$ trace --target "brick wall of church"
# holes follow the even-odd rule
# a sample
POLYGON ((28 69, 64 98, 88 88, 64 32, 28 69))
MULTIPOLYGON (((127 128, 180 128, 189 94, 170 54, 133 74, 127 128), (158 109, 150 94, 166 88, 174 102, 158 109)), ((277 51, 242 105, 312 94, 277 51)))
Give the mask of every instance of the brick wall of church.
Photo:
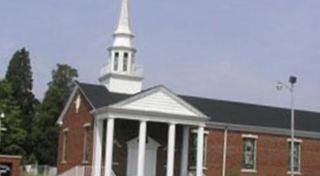
MULTIPOLYGON (((285 136, 262 134, 257 134, 242 132, 229 131, 228 136, 228 141, 226 169, 226 176, 283 176, 287 175, 288 167, 288 153, 289 145, 287 140, 290 136, 285 136), (247 173, 241 172, 242 164, 242 149, 243 145, 242 134, 252 134, 258 136, 257 143, 257 150, 256 173, 247 173)), ((215 176, 221 176, 222 170, 223 153, 224 131, 220 130, 211 129, 208 136, 207 165, 206 175, 215 176)), ((320 140, 304 138, 298 138, 302 140, 301 147, 301 171, 302 175, 313 176, 320 176, 320 140)))
POLYGON ((89 104, 85 100, 82 96, 80 107, 78 113, 76 111, 74 100, 72 102, 67 112, 63 121, 63 125, 60 128, 59 138, 58 145, 58 149, 57 164, 58 174, 62 173, 76 166, 80 165, 91 166, 92 158, 93 131, 93 118, 90 112, 91 108, 89 104), (85 129, 84 124, 91 123, 89 135, 89 154, 88 163, 83 163, 84 133, 85 129), (68 129, 67 135, 66 156, 66 162, 64 163, 62 162, 63 134, 63 129, 68 129))
MULTIPOLYGON (((228 131, 228 143, 226 168, 226 176, 282 176, 287 175, 288 165, 288 144, 287 140, 288 136, 261 134, 242 132, 228 131), (245 173, 241 172, 242 164, 242 146, 243 148, 242 134, 252 134, 258 136, 257 143, 257 173, 245 173)), ((75 166, 82 165, 91 166, 92 160, 92 150, 93 138, 92 134, 93 130, 92 124, 93 116, 89 113, 91 109, 89 104, 82 97, 82 101, 79 112, 80 113, 76 113, 74 103, 70 106, 60 130, 57 162, 58 174, 70 169, 75 166), (90 123, 91 127, 89 151, 89 163, 83 163, 83 152, 84 124, 90 123), (67 163, 61 163, 62 158, 63 129, 68 128, 68 136, 66 152, 67 154, 67 163)), ((118 176, 125 176, 127 165, 127 141, 138 136, 138 130, 139 122, 133 121, 115 120, 115 133, 114 160, 113 168, 118 176)), ((209 129, 206 163, 206 168, 205 172, 207 176, 221 176, 222 170, 223 149, 224 137, 224 130, 209 129)), ((301 171, 302 175, 313 176, 320 176, 320 140, 304 138, 299 138, 302 139, 301 148, 301 171)), ((157 176, 162 176, 166 174, 167 136, 167 124, 153 123, 148 123, 148 136, 153 138, 161 144, 158 150, 157 171, 157 176)), ((177 125, 175 165, 175 175, 179 175, 180 165, 181 141, 181 126, 177 125)))

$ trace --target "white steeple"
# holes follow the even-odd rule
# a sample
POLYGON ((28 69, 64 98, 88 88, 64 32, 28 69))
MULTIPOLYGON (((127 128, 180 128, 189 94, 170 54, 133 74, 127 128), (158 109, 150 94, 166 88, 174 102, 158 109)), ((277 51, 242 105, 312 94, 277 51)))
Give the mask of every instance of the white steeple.
POLYGON ((119 20, 117 28, 115 32, 115 34, 127 34, 132 35, 131 27, 130 25, 130 21, 128 5, 128 0, 122 0, 121 9, 120 13, 119 20))
POLYGON ((128 0, 122 0, 120 13, 118 25, 113 35, 114 41, 112 47, 108 47, 109 56, 107 61, 107 65, 102 68, 100 75, 99 81, 107 87, 109 91, 114 92, 120 93, 133 94, 141 91, 142 87, 143 73, 142 68, 137 67, 135 64, 135 57, 136 49, 132 45, 132 41, 134 36, 131 30, 130 23, 129 8, 129 4, 128 0))
POLYGON ((122 0, 120 13, 118 25, 115 31, 114 36, 114 41, 113 46, 123 46, 132 48, 132 40, 134 36, 132 33, 130 23, 129 11, 129 7, 128 0, 122 0))

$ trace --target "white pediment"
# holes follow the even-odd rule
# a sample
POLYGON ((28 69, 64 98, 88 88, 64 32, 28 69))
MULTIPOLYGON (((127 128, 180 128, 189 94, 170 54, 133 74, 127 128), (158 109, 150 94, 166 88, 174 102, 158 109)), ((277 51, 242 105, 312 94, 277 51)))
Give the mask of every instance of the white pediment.
POLYGON ((204 117, 204 115, 199 111, 186 102, 166 88, 162 86, 159 86, 155 88, 145 92, 143 92, 113 106, 111 107, 115 107, 123 109, 132 110, 163 113, 170 114, 180 115, 185 116, 199 116, 204 117))

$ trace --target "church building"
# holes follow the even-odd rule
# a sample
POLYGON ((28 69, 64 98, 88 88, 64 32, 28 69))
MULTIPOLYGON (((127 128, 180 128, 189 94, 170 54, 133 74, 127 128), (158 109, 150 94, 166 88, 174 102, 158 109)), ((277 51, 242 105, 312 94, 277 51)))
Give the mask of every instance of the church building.
POLYGON ((113 45, 107 49, 109 53, 106 64, 101 71, 98 85, 75 81, 75 87, 66 105, 57 122, 60 129, 57 162, 58 176, 65 176, 284 176, 289 175, 320 176, 320 113, 300 110, 295 111, 296 116, 295 135, 294 142, 290 137, 290 110, 281 108, 183 95, 174 92, 163 84, 142 90, 143 74, 142 68, 136 66, 136 50, 133 45, 134 36, 130 26, 129 5, 127 0, 122 0, 118 25, 113 35, 114 40, 113 45), (295 172, 291 173, 291 141, 294 145, 293 168, 295 172))

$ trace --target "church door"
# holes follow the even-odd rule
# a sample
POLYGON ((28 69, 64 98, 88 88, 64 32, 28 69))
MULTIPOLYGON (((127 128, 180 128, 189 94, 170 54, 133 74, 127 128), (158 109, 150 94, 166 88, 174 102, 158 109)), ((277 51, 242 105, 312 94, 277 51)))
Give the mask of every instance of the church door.
MULTIPOLYGON (((160 145, 158 142, 149 137, 148 136, 146 145, 145 162, 145 168, 144 175, 147 176, 156 176, 156 172, 157 152, 158 148, 160 145)), ((127 168, 127 176, 136 176, 137 172, 138 154, 138 138, 135 138, 127 142, 128 149, 127 168)))

